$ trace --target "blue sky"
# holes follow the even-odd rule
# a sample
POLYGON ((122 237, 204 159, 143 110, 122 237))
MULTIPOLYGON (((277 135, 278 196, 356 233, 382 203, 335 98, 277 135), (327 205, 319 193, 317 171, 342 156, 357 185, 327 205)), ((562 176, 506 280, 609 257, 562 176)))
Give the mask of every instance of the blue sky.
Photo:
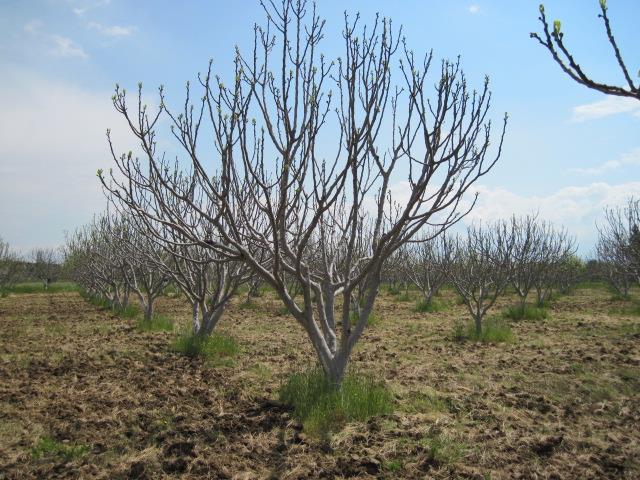
MULTIPOLYGON (((0 172, 0 235, 21 251, 37 245, 61 245, 65 232, 87 222, 105 205, 95 174, 97 168, 111 166, 104 132, 109 126, 123 152, 135 146, 109 100, 116 82, 132 90, 142 80, 151 99, 158 84, 165 84, 169 98, 182 100, 184 83, 206 67, 208 59, 213 57, 215 70, 228 77, 235 44, 247 53, 252 43, 252 25, 264 19, 257 0, 215 1, 34 0, 30 1, 4 0, 0 5, 0 172)), ((478 0, 470 1, 347 1, 319 0, 318 13, 328 20, 322 50, 330 57, 340 55, 343 10, 361 13, 363 21, 371 22, 376 12, 393 19, 395 25, 403 25, 408 44, 418 53, 433 49, 436 58, 455 58, 458 54, 471 84, 480 86, 485 73, 491 77, 493 116, 498 121, 505 110, 511 115, 503 155, 495 169, 477 185, 481 200, 469 219, 490 219, 539 210, 540 216, 566 226, 578 238, 582 255, 589 255, 595 239, 595 224, 604 206, 624 203, 624 198, 640 191, 640 102, 605 96, 574 83, 560 71, 545 50, 529 37, 529 32, 539 30, 537 1, 478 0)), ((598 17, 598 0, 548 0, 545 4, 548 17, 561 19, 566 40, 583 66, 595 78, 620 84, 622 80, 598 17)), ((639 32, 640 1, 608 0, 610 16, 618 42, 632 72, 640 69, 639 32)))

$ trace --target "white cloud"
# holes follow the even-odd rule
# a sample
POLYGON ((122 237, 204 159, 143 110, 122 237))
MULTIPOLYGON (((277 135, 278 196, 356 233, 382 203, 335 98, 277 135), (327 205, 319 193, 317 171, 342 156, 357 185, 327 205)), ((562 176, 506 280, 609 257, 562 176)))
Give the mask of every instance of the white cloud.
POLYGON ((131 35, 137 31, 137 27, 133 26, 122 26, 116 25, 110 26, 106 26, 96 22, 89 22, 87 27, 98 32, 102 35, 115 38, 118 37, 125 37, 131 35))
POLYGON ((3 106, 0 123, 0 201, 1 235, 17 248, 28 249, 37 245, 49 245, 63 242, 63 230, 72 230, 91 219, 92 214, 103 209, 105 201, 95 176, 97 168, 108 168, 111 163, 105 132, 108 127, 113 127, 114 140, 121 148, 135 145, 131 138, 125 135, 126 129, 120 116, 113 108, 110 100, 111 92, 91 92, 28 72, 5 66, 0 82, 0 102, 3 106))
POLYGON ((44 23, 38 19, 29 21, 24 27, 24 31, 30 35, 39 39, 46 45, 49 53, 54 56, 61 57, 75 57, 83 59, 89 58, 87 52, 78 44, 70 38, 56 34, 50 34, 44 31, 44 23))
POLYGON ((572 121, 579 122, 606 117, 617 114, 626 113, 631 113, 636 116, 640 116, 640 102, 636 99, 628 97, 608 96, 605 99, 591 103, 574 107, 573 110, 572 121))
POLYGON ((580 246, 579 252, 584 255, 589 255, 597 237, 596 221, 601 221, 604 207, 623 205, 630 196, 637 195, 640 190, 640 180, 616 185, 600 182, 594 183, 584 186, 572 186, 564 187, 548 195, 522 195, 500 187, 477 186, 475 190, 479 193, 478 202, 472 211, 464 220, 468 224, 477 221, 490 221, 509 218, 513 214, 519 215, 538 212, 541 219, 548 220, 559 226, 565 226, 571 235, 575 235, 580 246))
POLYGON ((86 60, 89 56, 82 47, 69 38, 54 34, 50 36, 53 47, 51 51, 54 55, 62 57, 78 57, 86 60))
POLYGON ((89 11, 110 4, 112 0, 97 0, 93 1, 77 0, 67 0, 69 4, 73 5, 71 9, 74 14, 79 17, 83 17, 89 11))
POLYGON ((467 9, 469 13, 474 14, 475 14, 479 13, 481 9, 479 5, 475 4, 471 4, 467 9))
POLYGON ((583 168, 575 168, 568 170, 571 172, 590 175, 600 175, 610 171, 617 170, 626 166, 640 166, 640 147, 632 151, 622 154, 620 158, 616 160, 609 160, 595 167, 583 168))
MULTIPOLYGON (((522 215, 538 213, 540 219, 549 221, 558 226, 564 226, 570 234, 576 237, 579 247, 578 253, 584 256, 590 255, 597 238, 596 221, 602 222, 604 207, 624 205, 628 198, 640 192, 640 180, 614 185, 603 182, 596 182, 581 186, 567 186, 546 195, 525 195, 500 187, 491 187, 484 185, 475 185, 470 188, 459 206, 458 212, 465 212, 470 206, 477 191, 478 195, 477 202, 471 212, 451 231, 460 233, 468 225, 478 222, 485 223, 509 218, 513 215, 522 215)), ((406 204, 410 195, 410 187, 407 181, 397 181, 390 186, 392 199, 400 205, 406 204)), ((371 213, 375 213, 375 204, 373 198, 366 197, 363 206, 371 213)), ((441 215, 435 219, 443 219, 441 215)))

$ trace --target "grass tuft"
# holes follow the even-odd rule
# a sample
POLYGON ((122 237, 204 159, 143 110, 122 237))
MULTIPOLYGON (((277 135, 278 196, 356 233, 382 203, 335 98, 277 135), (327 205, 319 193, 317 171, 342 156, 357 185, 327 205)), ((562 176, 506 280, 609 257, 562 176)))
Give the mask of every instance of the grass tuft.
POLYGON ((173 321, 169 317, 162 315, 154 315, 152 319, 148 320, 140 319, 136 326, 139 332, 156 332, 163 331, 172 332, 174 329, 174 325, 173 321))
POLYGON ((452 464, 458 461, 462 456, 465 450, 465 446, 461 443, 457 442, 445 435, 440 433, 436 433, 422 439, 421 443, 427 450, 429 459, 437 465, 443 465, 452 464))
POLYGON ((503 317, 515 320, 542 320, 547 318, 548 314, 547 310, 543 307, 537 307, 526 303, 523 308, 520 304, 512 306, 505 309, 503 313, 503 317))
POLYGON ((93 305, 106 310, 111 310, 117 316, 124 318, 134 318, 141 314, 141 310, 137 305, 129 304, 124 307, 112 307, 108 300, 106 298, 96 295, 92 295, 84 291, 80 291, 80 295, 87 301, 93 305))
POLYGON ((512 343, 515 339, 510 327, 507 323, 497 318, 489 318, 483 323, 481 332, 478 336, 473 322, 464 323, 462 322, 455 322, 452 334, 453 340, 460 342, 467 340, 485 343, 512 343))
POLYGON ((431 298, 430 302, 421 301, 416 304, 415 311, 421 313, 433 313, 440 312, 445 310, 445 303, 441 302, 434 298, 431 298))
POLYGON ((199 357, 211 361, 217 365, 229 366, 233 364, 233 358, 237 355, 239 348, 235 339, 229 336, 218 333, 214 333, 208 337, 195 335, 191 332, 184 332, 177 337, 173 344, 173 350, 192 358, 199 357))
POLYGON ((140 308, 136 305, 130 304, 124 307, 118 307, 113 309, 114 313, 118 316, 124 318, 136 318, 141 313, 140 308))
MULTIPOLYGON (((261 309, 261 306, 256 302, 252 300, 254 299, 249 299, 248 301, 244 301, 239 304, 238 307, 239 309, 244 310, 256 311, 261 309)), ((288 309, 287 312, 288 314, 288 309)))
POLYGON ((413 296, 407 291, 405 291, 396 296, 396 300, 400 302, 409 302, 413 301, 413 296))
POLYGON ((401 294, 403 290, 402 290, 400 286, 396 285, 390 285, 387 287, 387 291, 389 295, 396 296, 401 294))
POLYGON ((393 401, 391 392, 383 384, 370 377, 365 377, 350 373, 346 375, 340 387, 331 384, 322 370, 317 368, 306 372, 293 373, 279 391, 279 397, 282 402, 292 406, 296 416, 303 424, 305 431, 311 435, 325 437, 338 430, 345 424, 351 421, 363 421, 373 416, 391 413, 393 409, 393 401))
MULTIPOLYGON (((376 314, 375 312, 371 312, 368 317, 367 320, 367 327, 374 327, 380 324, 381 322, 381 317, 376 314)), ((352 311, 350 315, 350 319, 352 323, 352 325, 357 323, 359 319, 359 316, 357 312, 353 311, 352 311)))
POLYGON ((401 459, 393 459, 384 463, 384 469, 390 472, 397 472, 403 469, 404 465, 401 459))
POLYGON ((80 457, 84 455, 90 451, 90 447, 86 445, 68 445, 57 441, 49 437, 45 437, 40 439, 36 445, 31 450, 32 458, 37 459, 44 457, 51 456, 59 458, 67 462, 80 457))

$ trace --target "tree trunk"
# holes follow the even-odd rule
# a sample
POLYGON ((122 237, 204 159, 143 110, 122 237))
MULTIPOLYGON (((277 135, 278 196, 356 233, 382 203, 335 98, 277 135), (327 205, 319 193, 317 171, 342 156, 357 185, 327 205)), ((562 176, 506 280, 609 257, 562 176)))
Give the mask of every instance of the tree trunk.
POLYGON ((154 310, 154 300, 156 300, 152 297, 150 295, 147 299, 147 300, 146 304, 144 308, 144 319, 145 321, 149 321, 153 318, 154 310))
POLYGON ((202 325, 200 329, 199 335, 207 337, 211 335, 217 325, 223 314, 225 309, 225 305, 221 305, 211 311, 206 313, 203 317, 202 325))
POLYGON ((200 330, 200 326, 201 326, 199 318, 199 307, 198 302, 194 301, 193 303, 192 324, 192 331, 195 336, 196 333, 197 335, 200 330))
POLYGON ((476 334, 478 338, 481 336, 482 330, 482 318, 480 314, 476 314, 474 317, 475 329, 476 334))
POLYGON ((426 292, 423 292, 423 301, 425 305, 430 305, 435 292, 433 292, 435 291, 431 289, 426 292))
POLYGON ((336 355, 328 364, 328 368, 324 367, 325 374, 327 378, 331 385, 338 389, 339 389, 343 380, 345 375, 349 357, 349 355, 336 355))

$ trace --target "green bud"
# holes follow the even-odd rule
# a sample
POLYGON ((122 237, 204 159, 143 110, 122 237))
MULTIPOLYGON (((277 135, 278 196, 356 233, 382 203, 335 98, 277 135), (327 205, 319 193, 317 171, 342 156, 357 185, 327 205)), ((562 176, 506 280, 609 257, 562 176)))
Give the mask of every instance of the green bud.
POLYGON ((600 5, 603 10, 605 10, 607 7, 606 0, 600 0, 600 5))
POLYGON ((561 24, 560 20, 554 20, 554 34, 558 35, 560 32, 561 28, 561 24))
POLYGON ((539 8, 540 13, 544 14, 545 8, 544 10, 544 6, 545 5, 541 4, 540 3, 539 8))
POLYGON ((96 175, 101 178, 103 173, 103 169, 99 169, 98 168, 97 173, 96 175))

